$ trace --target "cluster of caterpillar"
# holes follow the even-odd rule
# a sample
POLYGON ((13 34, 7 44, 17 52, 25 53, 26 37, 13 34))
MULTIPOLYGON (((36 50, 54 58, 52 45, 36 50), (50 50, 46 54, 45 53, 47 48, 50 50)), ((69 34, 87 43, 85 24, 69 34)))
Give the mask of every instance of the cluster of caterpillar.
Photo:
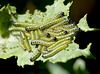
POLYGON ((59 12, 61 13, 55 14, 55 16, 53 18, 43 22, 39 24, 33 23, 17 22, 16 21, 10 29, 9 27, 9 31, 13 34, 12 35, 16 36, 19 41, 20 46, 21 46, 24 51, 29 51, 31 54, 32 50, 31 45, 36 45, 37 49, 35 53, 30 59, 30 61, 35 61, 41 54, 43 58, 48 58, 53 56, 62 50, 68 47, 68 44, 72 43, 73 37, 79 29, 74 23, 69 23, 71 22, 62 16, 64 16, 64 12, 59 12), (29 40, 31 40, 31 43, 29 43, 29 40))

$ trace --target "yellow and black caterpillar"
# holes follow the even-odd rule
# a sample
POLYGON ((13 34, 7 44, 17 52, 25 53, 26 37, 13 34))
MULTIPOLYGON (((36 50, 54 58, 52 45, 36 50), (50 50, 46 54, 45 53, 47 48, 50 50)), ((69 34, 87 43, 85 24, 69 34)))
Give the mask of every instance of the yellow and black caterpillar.
POLYGON ((73 37, 79 29, 74 23, 69 23, 69 19, 68 21, 67 19, 62 16, 64 16, 64 12, 59 12, 61 13, 55 14, 55 15, 52 19, 48 19, 48 20, 43 22, 39 24, 33 23, 17 22, 16 21, 13 25, 13 27, 9 28, 9 30, 12 34, 12 35, 16 36, 19 41, 20 46, 21 46, 24 51, 30 51, 28 52, 32 53, 32 50, 31 45, 36 45, 37 47, 37 49, 35 53, 30 59, 30 61, 35 61, 41 54, 43 58, 48 58, 53 56, 62 50, 68 47, 68 44, 72 43, 73 37), (31 43, 29 43, 29 40, 31 40, 31 43))

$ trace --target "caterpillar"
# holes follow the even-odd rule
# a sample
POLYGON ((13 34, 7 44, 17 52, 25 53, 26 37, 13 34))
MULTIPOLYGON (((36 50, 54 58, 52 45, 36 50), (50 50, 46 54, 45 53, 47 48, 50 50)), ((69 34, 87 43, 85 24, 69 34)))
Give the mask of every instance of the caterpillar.
POLYGON ((27 50, 29 50, 30 53, 32 50, 28 40, 24 32, 22 31, 20 31, 20 35, 22 40, 20 41, 24 42, 24 44, 27 50))
POLYGON ((48 48, 45 50, 48 52, 44 52, 47 54, 52 51, 55 50, 57 50, 55 49, 65 44, 70 44, 71 42, 71 40, 67 40, 65 41, 64 41, 51 48, 50 49, 48 48))
POLYGON ((48 51, 45 49, 47 49, 46 45, 45 47, 44 45, 41 50, 41 52, 42 54, 48 51))
MULTIPOLYGON (((39 34, 37 30, 33 31, 31 31, 31 40, 33 41, 34 40, 38 40, 39 39, 39 35, 37 34, 39 34)), ((36 49, 38 46, 38 44, 36 44, 36 49)))
POLYGON ((19 40, 19 44, 22 48, 25 52, 26 50, 26 46, 25 48, 24 43, 19 35, 18 37, 17 35, 17 39, 19 40))
POLYGON ((35 30, 35 37, 37 41, 39 38, 38 32, 39 31, 35 30))
POLYGON ((12 24, 16 27, 29 27, 27 26, 33 27, 39 25, 39 24, 32 23, 20 22, 16 22, 12 24))
POLYGON ((31 43, 31 45, 38 44, 46 46, 49 46, 55 42, 48 42, 41 40, 33 40, 31 43))
POLYGON ((50 29, 63 25, 68 24, 68 21, 66 20, 62 21, 61 22, 54 25, 50 27, 50 29))
POLYGON ((62 16, 64 16, 64 12, 60 12, 57 14, 55 14, 52 18, 48 19, 47 20, 42 22, 43 23, 29 23, 25 22, 27 23, 23 22, 14 22, 13 27, 9 28, 9 31, 13 34, 11 35, 16 36, 19 41, 19 44, 24 51, 28 50, 31 54, 32 50, 31 46, 33 45, 36 45, 37 48, 32 57, 30 57, 30 60, 31 62, 34 61, 42 55, 43 58, 48 58, 53 56, 65 48, 69 47, 68 46, 68 44, 70 44, 72 42, 73 38, 73 36, 75 36, 77 31, 79 31, 79 28, 74 23, 70 23, 70 20, 67 20, 67 19, 62 16), (31 43, 29 42, 31 39, 31 43))
POLYGON ((39 29, 37 30, 39 35, 40 36, 44 36, 43 32, 39 29))
POLYGON ((8 31, 24 31, 25 33, 25 28, 19 27, 12 27, 8 29, 10 30, 8 31))
POLYGON ((63 28, 68 28, 75 27, 75 23, 71 23, 71 24, 62 25, 63 28))
MULTIPOLYGON (((16 36, 20 36, 20 31, 16 31, 18 32, 11 32, 12 35, 16 36)), ((29 34, 31 33, 25 32, 25 35, 30 38, 31 35, 29 34)))
POLYGON ((39 25, 37 25, 33 27, 26 27, 25 29, 26 31, 30 31, 39 29, 39 25))
POLYGON ((52 32, 47 32, 52 36, 58 36, 67 34, 67 31, 63 31, 58 33, 52 32))
POLYGON ((55 37, 48 38, 46 37, 41 37, 40 39, 44 41, 50 42, 51 41, 56 41, 58 39, 55 37))
POLYGON ((62 50, 68 47, 68 46, 69 45, 65 44, 60 46, 59 47, 52 51, 47 54, 43 54, 42 57, 44 58, 48 58, 53 56, 62 50))
POLYGON ((30 33, 31 37, 31 39, 32 41, 36 39, 35 34, 34 30, 33 32, 32 30, 30 33))
POLYGON ((67 37, 67 38, 62 39, 56 42, 47 48, 50 49, 54 47, 60 43, 67 40, 71 40, 71 37, 67 37))
POLYGON ((75 36, 76 33, 75 32, 71 32, 71 33, 64 35, 60 36, 56 36, 57 40, 60 40, 64 38, 71 37, 75 36))
POLYGON ((58 29, 54 30, 56 29, 48 29, 44 31, 47 32, 51 32, 58 33, 63 31, 64 30, 58 29))
POLYGON ((47 51, 49 52, 56 49, 57 48, 64 44, 68 44, 71 43, 71 40, 67 40, 65 41, 64 41, 58 44, 50 49, 48 47, 47 51))
POLYGON ((52 21, 50 21, 50 22, 39 26, 39 29, 42 30, 51 26, 64 20, 66 20, 66 18, 58 18, 60 19, 56 19, 52 21))
POLYGON ((64 28, 60 26, 61 27, 56 28, 58 29, 65 30, 63 31, 72 32, 80 30, 79 29, 79 28, 75 26, 74 28, 70 27, 72 28, 64 28))
POLYGON ((59 18, 63 16, 64 16, 64 12, 60 12, 56 14, 55 14, 52 20, 59 18))
POLYGON ((30 59, 31 62, 35 61, 41 54, 42 45, 39 45, 35 53, 30 59))

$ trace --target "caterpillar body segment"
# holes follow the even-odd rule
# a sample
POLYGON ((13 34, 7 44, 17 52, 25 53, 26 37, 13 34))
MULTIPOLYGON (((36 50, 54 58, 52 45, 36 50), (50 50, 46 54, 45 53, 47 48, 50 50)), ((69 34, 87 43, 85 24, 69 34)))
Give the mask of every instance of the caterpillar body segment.
POLYGON ((22 41, 23 41, 26 48, 30 53, 32 50, 28 40, 24 32, 22 31, 20 31, 22 41))
POLYGON ((20 36, 17 36, 18 41, 19 39, 19 44, 24 51, 26 51, 26 48, 23 41, 22 40, 20 36))
POLYGON ((52 20, 58 19, 59 18, 63 16, 64 16, 64 12, 60 12, 57 14, 55 14, 52 20))
POLYGON ((69 38, 65 38, 60 40, 56 42, 47 48, 50 49, 56 46, 60 43, 67 40, 71 40, 71 37, 67 37, 69 38))
POLYGON ((41 54, 42 45, 39 45, 35 53, 30 59, 31 62, 35 61, 41 54))
POLYGON ((43 36, 45 34, 41 31, 43 30, 38 29, 38 32, 39 36, 43 36))
POLYGON ((75 32, 71 32, 71 33, 65 35, 57 36, 56 35, 57 40, 62 40, 60 39, 71 37, 75 36, 76 33, 75 32))
POLYGON ((37 25, 32 27, 31 26, 25 27, 26 32, 27 31, 30 31, 39 29, 39 26, 41 25, 37 25))
POLYGON ((39 24, 32 23, 20 22, 15 22, 13 25, 16 27, 29 27, 27 26, 33 27, 39 25, 39 24))
POLYGON ((33 40, 31 43, 31 45, 37 44, 41 45, 48 46, 52 45, 54 42, 48 42, 41 40, 33 40))
POLYGON ((47 53, 47 47, 45 46, 43 46, 41 50, 41 52, 43 55, 46 51, 47 53))
POLYGON ((43 54, 42 57, 44 58, 48 58, 53 56, 62 50, 68 47, 69 46, 65 44, 52 51, 46 54, 43 54))
POLYGON ((56 29, 49 29, 44 31, 47 33, 51 32, 58 33, 63 31, 64 30, 58 29, 54 30, 56 29))
POLYGON ((62 21, 61 22, 54 25, 49 28, 52 29, 53 29, 59 26, 63 25, 68 24, 68 21, 66 20, 62 21))
POLYGON ((36 51, 32 58, 30 58, 31 63, 32 62, 36 60, 36 59, 40 57, 41 53, 40 51, 36 50, 36 51))
POLYGON ((71 24, 62 25, 63 28, 70 28, 75 27, 75 24, 71 23, 71 24))
POLYGON ((78 31, 79 29, 79 28, 75 26, 76 27, 67 28, 59 27, 57 28, 65 31, 70 32, 78 31))
POLYGON ((66 20, 66 18, 61 18, 51 21, 50 22, 39 26, 39 29, 42 30, 46 28, 49 28, 51 26, 64 20, 66 20))
POLYGON ((30 32, 31 36, 31 39, 32 41, 36 39, 35 36, 35 32, 33 31, 30 32))
POLYGON ((46 37, 42 37, 39 39, 45 41, 49 42, 56 41, 56 37, 52 37, 48 38, 46 37))
MULTIPOLYGON (((14 36, 20 36, 20 31, 16 31, 18 32, 12 32, 10 33, 14 36)), ((25 35, 30 38, 31 35, 29 34, 31 33, 25 32, 25 35)))
POLYGON ((37 41, 39 38, 38 32, 39 31, 35 30, 35 37, 37 41))
POLYGON ((24 31, 25 33, 25 28, 19 27, 12 27, 8 29, 10 30, 8 31, 24 31))
POLYGON ((50 52, 54 50, 57 50, 55 49, 65 44, 70 44, 71 42, 71 40, 67 40, 65 41, 64 41, 51 48, 49 49, 48 47, 47 51, 50 52))
POLYGON ((62 31, 58 33, 52 32, 47 32, 52 36, 59 36, 67 34, 67 30, 66 32, 64 31, 62 31))

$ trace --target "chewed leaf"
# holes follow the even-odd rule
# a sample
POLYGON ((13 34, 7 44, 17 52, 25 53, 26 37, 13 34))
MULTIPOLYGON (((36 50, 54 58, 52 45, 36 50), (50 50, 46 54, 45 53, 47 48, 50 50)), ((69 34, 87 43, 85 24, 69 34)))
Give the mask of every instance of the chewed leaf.
POLYGON ((82 18, 81 18, 78 24, 77 24, 80 29, 86 32, 88 31, 92 31, 96 29, 92 28, 89 28, 86 18, 87 18, 87 14, 82 18))
MULTIPOLYGON (((55 0, 53 5, 50 5, 46 6, 47 11, 46 12, 42 12, 38 10, 35 10, 34 14, 33 15, 28 12, 30 11, 28 11, 24 14, 16 14, 16 18, 13 18, 15 17, 11 14, 9 14, 7 13, 8 16, 12 16, 8 19, 11 19, 12 17, 13 22, 17 22, 15 21, 22 22, 27 22, 36 23, 40 23, 53 17, 55 14, 60 12, 61 11, 65 13, 65 16, 63 16, 67 19, 68 19, 69 13, 69 9, 72 3, 73 2, 70 2, 66 5, 65 6, 63 2, 66 0, 55 0)), ((36 50, 35 46, 31 46, 33 52, 30 53, 30 52, 22 50, 22 49, 19 45, 19 43, 17 39, 16 38, 16 37, 11 36, 7 39, 2 39, 4 38, 0 37, 0 58, 6 59, 11 57, 14 56, 18 58, 17 60, 17 64, 18 66, 31 65, 35 65, 33 64, 35 63, 30 61, 30 56, 31 58, 34 54, 36 50)), ((67 46, 69 47, 65 49, 58 53, 52 57, 45 59, 41 56, 37 59, 35 60, 38 61, 40 60, 44 62, 48 60, 53 63, 60 62, 65 62, 73 58, 75 58, 80 56, 91 57, 89 56, 94 57, 91 54, 90 50, 91 44, 90 42, 88 46, 86 47, 88 48, 83 49, 79 49, 79 45, 78 44, 73 42, 74 43, 72 43, 67 46)), ((80 29, 81 27, 81 30, 85 31, 85 32, 94 30, 93 28, 89 28, 88 23, 87 25, 86 16, 88 15, 85 15, 79 22, 78 24, 77 24, 80 29)), ((9 6, 5 9, 8 9, 9 12, 13 12, 14 14, 16 13, 15 8, 16 7, 9 6)), ((0 11, 0 12, 4 12, 2 11, 0 11)), ((10 20, 7 21, 10 22, 10 20)), ((2 24, 1 21, 0 24, 2 24)), ((28 43, 31 44, 31 42, 28 43)), ((3 21, 5 20, 4 18, 3 21)))
MULTIPOLYGON (((35 62, 30 62, 29 58, 30 60, 30 56, 34 55, 32 54, 34 53, 30 53, 26 51, 26 52, 22 50, 20 46, 19 45, 18 41, 15 37, 11 36, 9 36, 11 37, 7 39, 3 39, 0 37, 1 42, 0 40, 0 58, 6 59, 11 57, 14 56, 18 58, 17 63, 19 66, 23 66, 27 64, 29 65, 33 65, 34 63, 35 62)), ((34 47, 33 46, 33 48, 34 48, 34 47)))
POLYGON ((69 47, 63 50, 54 56, 50 58, 46 59, 41 59, 41 57, 38 59, 36 60, 41 60, 45 62, 46 61, 48 60, 53 63, 61 62, 65 62, 71 59, 81 56, 90 57, 91 55, 92 58, 96 58, 94 57, 93 57, 90 51, 91 43, 88 43, 90 44, 86 47, 88 48, 83 49, 79 49, 79 45, 76 43, 71 43, 73 44, 69 44, 69 47))
POLYGON ((54 15, 62 11, 62 13, 63 11, 66 16, 66 19, 68 19, 70 6, 72 5, 72 2, 70 2, 66 5, 65 6, 63 2, 66 0, 55 0, 53 5, 50 5, 46 6, 47 11, 44 13, 48 14, 42 19, 45 20, 46 20, 53 17, 54 15))

